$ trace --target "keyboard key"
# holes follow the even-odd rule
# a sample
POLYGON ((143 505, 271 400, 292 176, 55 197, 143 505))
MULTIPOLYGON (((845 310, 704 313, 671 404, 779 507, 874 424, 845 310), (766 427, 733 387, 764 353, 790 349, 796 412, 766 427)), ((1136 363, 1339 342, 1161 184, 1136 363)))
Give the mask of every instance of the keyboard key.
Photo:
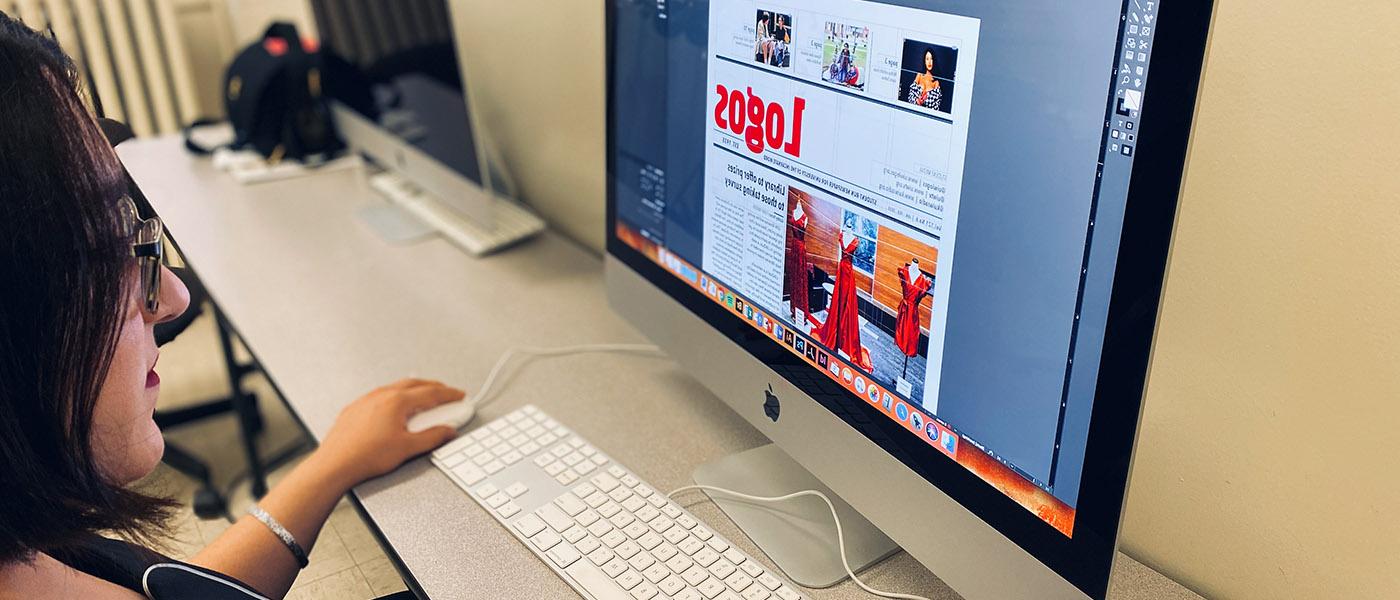
POLYGON ((658 533, 664 533, 673 527, 673 521, 663 515, 658 515, 647 524, 658 533))
POLYGON ((675 575, 670 575, 657 584, 660 591, 665 594, 673 596, 686 588, 685 582, 679 577, 675 575))
POLYGON ((617 487, 619 483, 616 478, 607 473, 603 473, 593 477, 590 482, 596 486, 598 490, 606 493, 610 492, 617 487))
POLYGON ((610 549, 599 547, 587 555, 588 559, 596 565, 601 567, 601 566, 617 557, 615 555, 610 549))
POLYGON ((749 587, 753 583, 753 579, 743 573, 735 571, 723 581, 735 591, 742 592, 749 587))
POLYGON ((590 462, 596 466, 601 467, 609 462, 606 456, 601 454, 597 454, 590 457, 590 462))
POLYGON ((638 544, 648 551, 652 550, 658 546, 664 541, 662 537, 653 532, 647 532, 637 539, 638 544))
POLYGON ((718 580, 713 578, 708 578, 697 586, 698 591, 708 599, 713 599, 722 592, 726 591, 725 585, 718 580))
MULTIPOLYGON (((494 432, 498 432, 508 426, 508 422, 499 419, 492 422, 487 425, 490 430, 494 432)), ((492 442, 486 445, 493 445, 498 442, 492 442)))
POLYGON ((543 446, 547 446, 555 442, 558 438, 554 434, 546 433, 542 435, 537 437, 536 440, 537 443, 543 446))
POLYGON ((472 458, 473 463, 479 466, 483 466, 488 463, 493 461, 494 459, 493 455, 488 452, 484 452, 472 458))
POLYGON ((629 570, 629 568, 626 562, 614 556, 611 560, 601 566, 605 574, 611 577, 615 578, 629 570))
POLYGON ((674 504, 669 503, 660 508, 663 514, 673 519, 682 514, 683 514, 679 507, 674 504))
MULTIPOLYGON (((611 499, 617 502, 623 502, 629 499, 634 499, 638 500, 637 507, 644 503, 640 498, 636 498, 632 491, 628 488, 620 486, 608 494, 611 499)), ((636 509, 628 509, 632 511, 636 509)))
POLYGON ((602 547, 601 543, 595 538, 589 537, 575 544, 576 549, 581 553, 585 554, 589 554, 602 547))
POLYGON ((545 428, 539 425, 532 425, 525 431, 525 435, 531 438, 538 438, 546 432, 545 428))
POLYGON ((519 433, 514 435, 508 440, 511 445, 518 448, 529 442, 529 437, 522 433, 519 433))
POLYGON ((481 483, 486 477, 486 472, 477 468, 476 464, 468 463, 460 464, 451 472, 464 484, 469 485, 475 485, 481 483))
POLYGON ((514 522, 514 526, 520 533, 526 537, 531 537, 538 533, 546 528, 545 522, 538 517, 532 514, 521 518, 514 522))
POLYGON ((623 468, 617 465, 608 468, 608 474, 618 478, 624 477, 627 473, 623 468))
POLYGON ((548 475, 555 476, 564 471, 567 467, 559 462, 551 462, 543 468, 548 475))
POLYGON ((688 555, 695 555, 702 549, 706 548, 703 542, 700 541, 692 536, 688 536, 675 545, 684 553, 688 555))
POLYGON ((567 466, 573 466, 584 460, 583 456, 576 452, 572 452, 561 458, 562 460, 567 466))
POLYGON ((633 488, 639 497, 648 498, 656 493, 654 489, 645 484, 639 484, 633 488))
POLYGON ((730 545, 722 538, 716 536, 708 540, 707 544, 717 552, 721 552, 722 553, 730 549, 730 545))
POLYGON ((490 498, 500 491, 496 486, 490 483, 486 483, 476 487, 475 492, 479 498, 490 498))
POLYGON ((532 455, 540 449, 539 445, 533 442, 528 441, 518 446, 517 450, 521 453, 526 456, 532 455))
POLYGON ((494 460, 481 467, 489 475, 493 475, 506 467, 500 460, 494 460))
POLYGON ((551 450, 551 451, 554 456, 561 459, 573 452, 566 444, 560 444, 551 450))
POLYGON ((745 562, 746 558, 743 554, 736 549, 732 548, 723 552, 724 557, 736 565, 740 565, 745 562))
POLYGON ((506 419, 510 422, 515 423, 526 417, 524 413, 520 411, 515 411, 506 416, 506 419))
POLYGON ((660 512, 654 507, 648 505, 640 508, 635 511, 634 512, 638 519, 649 522, 659 516, 660 512))
POLYGON ((609 522, 605 520, 598 520, 591 525, 587 527, 588 531, 593 535, 599 537, 614 529, 609 522))
MULTIPOLYGON (((628 569, 619 576, 614 579, 623 589, 630 590, 636 587, 642 582, 642 576, 634 570, 628 569)), ((651 594, 654 596, 655 592, 651 594)))
POLYGON ((496 446, 502 442, 501 438, 498 436, 493 434, 481 439, 480 442, 484 447, 491 448, 496 446))
POLYGON ((643 582, 631 590, 631 595, 637 600, 650 600, 658 595, 658 589, 650 583, 643 582))
POLYGON ((676 523, 687 529, 693 529, 698 523, 691 516, 682 514, 682 515, 676 518, 676 523))
MULTIPOLYGON (((667 544, 663 544, 650 550, 657 559, 663 561, 668 561, 680 553, 674 546, 667 544)), ((642 543, 640 539, 638 543, 642 543)))
POLYGON ((628 540, 618 545, 614 550, 619 556, 625 559, 629 559, 641 552, 642 548, 634 542, 630 540, 628 540))
POLYGON ((613 529, 600 536, 600 540, 607 548, 616 548, 625 541, 627 541, 627 537, 619 530, 613 529))
POLYGON ((572 520, 557 507, 551 504, 547 504, 536 511, 536 515, 540 517, 543 521, 556 531, 563 531, 568 529, 574 525, 572 520))
POLYGON ((606 518, 609 518, 617 514, 622 511, 621 506, 614 502, 609 502, 597 508, 600 514, 606 518))
POLYGON ((707 547, 701 547, 703 548, 692 556, 692 557, 695 562, 703 567, 708 567, 713 564, 720 558, 720 555, 707 547))
POLYGON ((737 567, 725 559, 721 558, 708 567, 708 570, 715 576, 722 579, 726 578, 737 571, 737 567))
POLYGON ((748 561, 739 565, 739 567, 747 574, 752 577, 760 577, 764 572, 763 568, 754 561, 748 561))
POLYGON ((467 460, 468 456, 461 453, 456 453, 448 456, 442 460, 444 466, 449 469, 467 460))
POLYGON ((782 584, 781 580, 766 572, 757 577, 757 581, 766 587, 770 590, 777 590, 782 584))
POLYGON ((625 486, 629 488, 635 487, 641 483, 639 479, 634 476, 630 474, 625 474, 619 477, 620 482, 625 486))
POLYGON ((555 499, 554 503, 567 515, 572 517, 584 511, 587 507, 582 501, 570 494, 565 494, 555 499))
POLYGON ((632 496, 621 501, 622 508, 630 512, 635 512, 644 506, 646 504, 642 499, 632 496))
POLYGON ((609 501, 609 497, 600 492, 596 492, 584 500, 591 508, 596 508, 609 501))
POLYGON ((714 534, 708 529, 702 525, 692 528, 691 534, 703 541, 707 541, 712 538, 714 534))
POLYGON ((513 498, 519 497, 527 492, 529 488, 525 484, 517 482, 506 488, 504 491, 513 498))
POLYGON ((577 436, 573 436, 568 440, 568 444, 575 449, 583 446, 587 443, 583 439, 577 436))
MULTIPOLYGON (((635 521, 629 524, 628 524, 623 527, 623 532, 633 539, 637 539, 650 532, 650 528, 644 524, 635 521)), ((615 527, 617 524, 615 521, 614 523, 615 527)))
POLYGON ((586 537, 587 537, 587 531, 581 526, 575 525, 561 532, 562 537, 570 543, 573 544, 586 537))
POLYGON ((513 447, 507 442, 502 442, 497 444, 491 448, 491 452, 498 457, 507 453, 513 451, 513 447))
POLYGON ((658 493, 647 498, 647 502, 649 503, 654 507, 659 509, 668 504, 667 498, 658 493))
POLYGON ((601 517, 596 511, 589 510, 585 510, 574 518, 581 525, 588 527, 597 526, 601 523, 603 527, 602 532, 611 528, 607 521, 600 521, 601 517))
POLYGON ((569 545, 557 545, 545 554, 555 565, 561 569, 568 566, 578 560, 581 555, 569 545))
POLYGON ((513 502, 507 502, 496 510, 504 518, 509 518, 519 513, 522 509, 513 502))
POLYGON ((703 600, 703 596, 697 591, 692 588, 687 588, 672 596, 674 600, 703 600))
POLYGON ((597 453, 597 449, 589 444, 585 444, 578 448, 578 452, 582 455, 586 457, 592 456, 597 453))
POLYGON ((783 600, 800 600, 801 595, 787 586, 783 586, 776 590, 776 595, 783 600))
POLYGON ((682 573, 689 569, 693 565, 693 561, 683 554, 678 553, 665 563, 668 568, 677 573, 682 573))
POLYGON ((609 521, 616 527, 623 528, 638 522, 636 518, 631 513, 619 512, 612 517, 609 521))
POLYGON ((571 469, 568 469, 561 472, 555 476, 556 481, 563 485, 569 485, 578 479, 577 473, 571 469))
POLYGON ((508 494, 498 491, 485 499, 485 503, 492 508, 498 508, 512 499, 508 494))
POLYGON ((761 586, 750 586, 748 590, 743 593, 743 598, 746 600, 765 600, 771 596, 770 592, 761 586))
POLYGON ((597 469, 597 466, 593 463, 586 460, 574 465, 574 470, 582 476, 591 473, 597 469))
POLYGON ((685 539, 688 535, 683 528, 673 527, 662 534, 664 539, 668 542, 675 544, 685 539))
POLYGON ((692 564, 688 569, 681 573, 682 578, 689 584, 697 587, 700 583, 709 579, 709 574, 702 568, 697 565, 692 564))
POLYGON ((652 582, 656 583, 668 578, 677 576, 672 574, 671 570, 661 563, 656 563, 642 570, 643 575, 652 582))
POLYGON ((546 453, 538 456, 533 460, 534 464, 542 468, 555 461, 555 458, 552 454, 546 453))
POLYGON ((500 456, 500 461, 507 465, 512 465, 518 462, 524 458, 524 455, 516 451, 512 450, 500 456))
POLYGON ((639 571, 642 571, 652 566, 657 564, 656 559, 650 554, 646 552, 639 552, 631 557, 628 561, 631 566, 639 571))
POLYGON ((551 530, 546 529, 531 538, 531 542, 542 551, 546 551, 560 543, 562 539, 559 535, 551 530))
POLYGON ((581 499, 585 499, 594 494, 599 492, 598 488, 591 483, 585 482, 573 487, 573 494, 581 499))

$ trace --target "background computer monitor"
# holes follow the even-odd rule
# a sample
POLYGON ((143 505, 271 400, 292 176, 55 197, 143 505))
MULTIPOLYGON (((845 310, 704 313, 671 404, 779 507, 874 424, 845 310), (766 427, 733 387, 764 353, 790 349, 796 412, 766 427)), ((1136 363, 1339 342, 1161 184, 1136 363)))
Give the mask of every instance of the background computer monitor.
POLYGON ((322 79, 339 130, 350 146, 386 169, 393 170, 435 196, 442 203, 485 227, 493 224, 492 181, 478 128, 475 122, 454 39, 452 8, 446 0, 311 0, 327 63, 322 79))
POLYGON ((717 395, 966 598, 1104 598, 1111 570, 1211 14, 1210 0, 1025 2, 789 1, 714 0, 664 3, 608 2, 608 289, 613 307, 661 345, 717 395), (781 411, 763 408, 770 394, 780 398, 781 411))

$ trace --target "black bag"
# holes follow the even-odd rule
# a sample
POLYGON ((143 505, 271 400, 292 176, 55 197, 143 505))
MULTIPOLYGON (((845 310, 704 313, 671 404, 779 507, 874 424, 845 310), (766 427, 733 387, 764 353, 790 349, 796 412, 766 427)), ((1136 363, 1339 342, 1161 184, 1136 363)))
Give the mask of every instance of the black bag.
MULTIPOLYGON (((235 139, 230 147, 234 149, 252 149, 274 164, 286 158, 309 164, 318 164, 334 157, 346 147, 335 130, 327 100, 322 94, 323 56, 317 47, 302 42, 294 24, 280 22, 271 24, 260 41, 245 48, 230 64, 224 80, 224 96, 227 115, 235 133, 235 139)), ((194 127, 213 123, 209 120, 199 120, 185 130, 186 147, 197 154, 208 154, 212 149, 200 147, 191 140, 190 133, 194 127)))

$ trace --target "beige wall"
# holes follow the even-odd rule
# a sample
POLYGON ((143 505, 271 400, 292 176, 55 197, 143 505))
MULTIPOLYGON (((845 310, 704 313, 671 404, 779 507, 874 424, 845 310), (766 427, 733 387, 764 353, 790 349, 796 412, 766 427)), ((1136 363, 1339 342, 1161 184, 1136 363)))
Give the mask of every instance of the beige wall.
MULTIPOLYGON (((1400 598, 1400 372, 1400 179, 1400 35, 1400 5, 1377 0, 1346 4, 1288 0, 1221 0, 1169 279, 1123 543, 1127 551, 1209 596, 1227 598, 1400 598)), ((599 252, 603 238, 603 29, 601 2, 464 0, 458 22, 476 104, 522 187, 522 194, 561 230, 599 252)))
POLYGON ((1344 4, 1298 0, 1222 0, 1219 9, 1176 238, 1123 539, 1126 550, 1212 596, 1227 598, 1400 598, 1400 306, 1400 59, 1400 4, 1378 0, 1344 4))

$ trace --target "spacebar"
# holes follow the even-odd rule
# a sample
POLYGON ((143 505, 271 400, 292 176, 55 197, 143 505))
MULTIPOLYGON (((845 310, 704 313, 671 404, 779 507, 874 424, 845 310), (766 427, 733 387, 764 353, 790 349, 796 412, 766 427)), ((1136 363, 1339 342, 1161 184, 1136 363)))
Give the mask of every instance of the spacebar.
POLYGON ((564 570, 574 581, 596 600, 632 600, 629 594, 613 582, 602 572, 586 560, 578 560, 564 570))

